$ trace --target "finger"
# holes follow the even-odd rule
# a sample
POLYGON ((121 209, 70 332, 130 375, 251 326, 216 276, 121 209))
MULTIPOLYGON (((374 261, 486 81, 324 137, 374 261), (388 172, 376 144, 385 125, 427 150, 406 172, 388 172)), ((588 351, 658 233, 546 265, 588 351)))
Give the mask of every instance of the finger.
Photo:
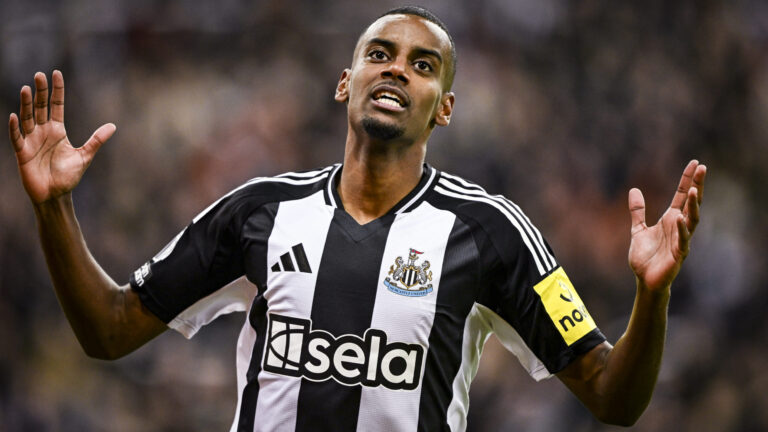
POLYGON ((688 193, 688 197, 687 201, 686 210, 684 214, 687 220, 687 228, 692 235, 699 221, 699 202, 697 198, 698 194, 698 189, 695 187, 691 187, 688 193))
POLYGON ((50 102, 51 106, 50 114, 51 120, 59 122, 64 122, 64 82, 62 73, 55 69, 52 75, 52 90, 50 102))
POLYGON ((34 129, 35 125, 33 111, 33 106, 31 88, 28 86, 23 86, 20 92, 20 115, 22 130, 25 135, 32 133, 34 129))
POLYGON ((35 96, 34 107, 35 119, 37 124, 43 124, 47 122, 48 118, 48 88, 46 75, 41 72, 37 72, 34 77, 35 85, 35 96))
POLYGON ((645 228, 645 202, 641 191, 637 188, 633 188, 629 191, 628 202, 631 220, 631 233, 633 234, 645 228))
POLYGON ((9 134, 10 140, 16 153, 20 152, 23 147, 24 143, 21 133, 19 129, 19 122, 17 117, 15 114, 11 114, 9 120, 9 134))
POLYGON ((682 214, 678 214, 676 219, 676 223, 678 231, 678 247, 683 255, 683 257, 687 256, 690 238, 691 234, 686 225, 685 218, 682 214))
POLYGON ((704 183, 706 176, 707 172, 707 168, 704 164, 699 164, 696 169, 693 176, 693 184, 697 189, 698 192, 697 197, 698 204, 701 205, 703 198, 704 183))
POLYGON ((116 130, 116 125, 109 123, 99 127, 79 150, 81 152, 85 165, 89 165, 99 148, 112 136, 116 130))
POLYGON ((684 170, 683 174, 679 183, 677 191, 674 196, 672 201, 670 207, 678 209, 682 211, 687 197, 687 192, 692 183, 694 173, 698 165, 698 161, 692 159, 688 164, 684 170))

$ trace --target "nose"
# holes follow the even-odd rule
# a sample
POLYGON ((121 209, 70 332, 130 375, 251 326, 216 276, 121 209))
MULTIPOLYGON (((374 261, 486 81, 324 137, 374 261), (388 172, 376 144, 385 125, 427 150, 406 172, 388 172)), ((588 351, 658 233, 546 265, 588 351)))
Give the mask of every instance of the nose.
POLYGON ((409 78, 406 72, 406 68, 405 61, 397 59, 387 64, 386 67, 382 70, 381 75, 384 78, 395 79, 400 81, 404 84, 407 84, 409 82, 409 78))

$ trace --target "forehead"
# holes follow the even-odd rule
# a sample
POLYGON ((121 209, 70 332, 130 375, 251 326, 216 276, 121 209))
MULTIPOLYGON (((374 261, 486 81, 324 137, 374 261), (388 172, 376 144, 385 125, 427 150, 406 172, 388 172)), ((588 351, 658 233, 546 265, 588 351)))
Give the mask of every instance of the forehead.
POLYGON ((451 55, 450 42, 447 34, 437 25, 416 15, 397 14, 383 16, 371 24, 361 36, 357 44, 355 52, 355 58, 359 54, 359 50, 374 39, 384 39, 392 42, 400 46, 406 46, 411 45, 423 48, 437 50, 446 61, 451 55))

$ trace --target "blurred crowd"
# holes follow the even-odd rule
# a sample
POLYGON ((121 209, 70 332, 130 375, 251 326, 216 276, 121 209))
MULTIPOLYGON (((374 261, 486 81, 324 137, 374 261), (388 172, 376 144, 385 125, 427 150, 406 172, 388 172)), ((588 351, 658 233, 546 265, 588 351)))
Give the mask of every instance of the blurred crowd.
MULTIPOLYGON (((471 2, 433 2, 422 2, 445 21, 457 44, 456 106, 451 126, 435 131, 426 158, 436 168, 466 177, 516 201, 543 232, 604 333, 615 343, 626 327, 634 296, 634 278, 625 260, 630 239, 626 192, 634 186, 644 190, 650 223, 668 206, 685 163, 695 157, 709 166, 702 218, 688 259, 674 286, 663 367, 652 403, 632 431, 768 431, 768 327, 764 313, 768 306, 768 201, 766 197, 768 150, 768 3, 757 0, 698 0, 630 2, 599 0, 475 0, 471 2)), ((1 0, 0 5, 0 113, 18 112, 18 92, 39 71, 63 70, 66 86, 66 123, 70 140, 80 144, 105 121, 117 124, 117 134, 102 148, 74 194, 76 211, 91 252, 120 284, 211 202, 249 178, 323 166, 341 160, 346 130, 346 107, 333 101, 334 84, 351 59, 356 38, 368 23, 398 2, 109 0, 105 1, 1 0)), ((55 298, 38 242, 33 211, 19 181, 12 149, 4 138, 0 154, 0 431, 227 431, 235 409, 234 345, 245 315, 224 316, 189 341, 170 331, 124 359, 109 363, 87 358, 80 348, 55 298)), ((487 345, 471 396, 469 431, 610 431, 618 429, 598 424, 556 378, 536 384, 493 338, 487 345)))

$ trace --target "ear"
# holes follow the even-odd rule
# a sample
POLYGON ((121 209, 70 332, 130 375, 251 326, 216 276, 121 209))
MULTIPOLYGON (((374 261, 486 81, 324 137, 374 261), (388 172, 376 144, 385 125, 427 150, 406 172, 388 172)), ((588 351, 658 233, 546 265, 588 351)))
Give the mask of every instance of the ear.
POLYGON ((347 68, 348 69, 344 69, 338 82, 336 90, 334 99, 338 102, 344 103, 348 101, 349 96, 348 91, 349 91, 348 86, 351 73, 351 70, 347 68))
POLYGON ((455 96, 453 92, 447 92, 442 96, 435 119, 435 123, 440 126, 445 126, 449 125, 455 100, 455 96))

